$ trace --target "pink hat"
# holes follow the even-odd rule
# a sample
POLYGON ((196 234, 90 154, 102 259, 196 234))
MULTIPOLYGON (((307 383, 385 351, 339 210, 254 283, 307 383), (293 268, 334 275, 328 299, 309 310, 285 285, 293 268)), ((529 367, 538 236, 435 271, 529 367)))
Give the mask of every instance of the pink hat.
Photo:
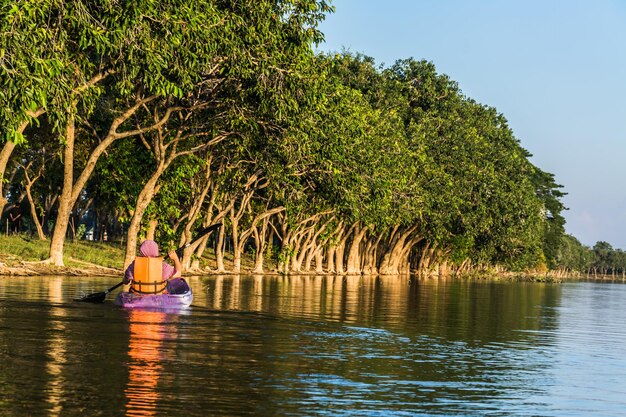
POLYGON ((158 247, 157 243, 153 240, 145 240, 140 246, 140 252, 141 256, 148 257, 157 257, 159 256, 158 251, 158 247))

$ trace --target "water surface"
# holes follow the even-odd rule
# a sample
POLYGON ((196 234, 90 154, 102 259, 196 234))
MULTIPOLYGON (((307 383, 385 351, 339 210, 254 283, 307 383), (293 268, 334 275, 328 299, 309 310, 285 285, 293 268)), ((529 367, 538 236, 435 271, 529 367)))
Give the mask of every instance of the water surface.
POLYGON ((189 279, 196 296, 192 308, 181 312, 125 310, 112 305, 112 297, 100 305, 72 302, 77 295, 104 290, 117 282, 108 278, 0 278, 0 415, 14 416, 153 416, 246 416, 343 416, 489 415, 494 416, 626 416, 626 287, 621 283, 580 282, 551 284, 384 278, 229 276, 189 279))

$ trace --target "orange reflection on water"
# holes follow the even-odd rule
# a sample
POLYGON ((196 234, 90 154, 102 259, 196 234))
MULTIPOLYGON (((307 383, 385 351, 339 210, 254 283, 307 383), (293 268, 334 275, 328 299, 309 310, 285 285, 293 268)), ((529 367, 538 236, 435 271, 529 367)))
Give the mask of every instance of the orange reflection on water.
POLYGON ((126 416, 157 416, 157 405, 159 398, 157 387, 163 368, 161 361, 162 344, 165 330, 164 325, 167 316, 163 312, 134 309, 129 312, 130 328, 129 355, 129 378, 125 394, 127 400, 126 409, 126 416))

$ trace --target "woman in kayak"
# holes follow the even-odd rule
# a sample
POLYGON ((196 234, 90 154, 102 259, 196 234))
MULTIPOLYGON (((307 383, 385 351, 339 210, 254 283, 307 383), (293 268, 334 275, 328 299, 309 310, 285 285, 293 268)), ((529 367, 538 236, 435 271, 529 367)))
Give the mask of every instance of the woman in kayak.
MULTIPOLYGON (((162 280, 166 281, 172 278, 178 278, 182 276, 181 270, 182 270, 179 258, 175 251, 169 251, 168 256, 174 263, 174 268, 166 262, 162 262, 162 280)), ((158 257, 159 255, 158 244, 153 240, 145 240, 140 246, 140 256, 145 257, 158 257)), ((124 284, 128 284, 132 282, 134 278, 135 264, 134 260, 125 271, 124 284)))

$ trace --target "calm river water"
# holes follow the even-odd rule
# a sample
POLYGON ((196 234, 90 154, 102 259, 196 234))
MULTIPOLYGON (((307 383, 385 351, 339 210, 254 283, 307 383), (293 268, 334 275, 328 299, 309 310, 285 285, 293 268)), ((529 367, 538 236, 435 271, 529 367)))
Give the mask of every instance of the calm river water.
POLYGON ((479 282, 432 279, 250 276, 190 278, 196 296, 191 309, 178 313, 125 310, 112 305, 112 296, 102 305, 73 302, 74 296, 103 290, 117 282, 110 278, 0 278, 0 416, 348 416, 411 416, 428 415, 473 416, 626 416, 626 286, 621 283, 573 282, 558 284, 479 282))

